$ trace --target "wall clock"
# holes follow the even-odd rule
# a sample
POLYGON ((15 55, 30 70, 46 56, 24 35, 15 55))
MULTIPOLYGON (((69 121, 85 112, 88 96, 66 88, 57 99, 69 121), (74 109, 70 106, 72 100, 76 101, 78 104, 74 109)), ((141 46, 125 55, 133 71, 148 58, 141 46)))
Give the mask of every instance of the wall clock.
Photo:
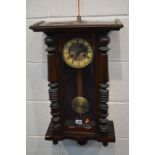
POLYGON ((55 145, 60 141, 66 139, 76 140, 80 145, 86 144, 88 140, 95 140, 103 143, 104 146, 107 146, 109 142, 115 142, 114 122, 107 119, 108 113, 108 104, 109 92, 108 88, 109 84, 108 63, 108 53, 109 49, 108 45, 110 41, 108 34, 111 31, 119 31, 123 26, 119 20, 115 20, 110 22, 91 22, 81 21, 78 15, 78 20, 71 22, 48 22, 42 21, 31 26, 29 28, 36 32, 43 32, 46 36, 45 40, 48 62, 48 70, 49 92, 49 99, 51 102, 51 110, 52 118, 45 137, 46 140, 52 140, 55 145))

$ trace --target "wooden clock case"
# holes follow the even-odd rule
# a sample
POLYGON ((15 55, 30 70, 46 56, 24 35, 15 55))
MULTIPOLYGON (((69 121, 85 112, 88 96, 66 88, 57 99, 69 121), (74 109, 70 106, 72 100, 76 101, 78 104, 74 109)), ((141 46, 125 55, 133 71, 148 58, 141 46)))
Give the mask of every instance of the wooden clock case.
MULTIPOLYGON (((108 34, 111 31, 116 31, 120 30, 123 26, 119 19, 111 22, 88 22, 84 21, 64 22, 46 22, 42 21, 31 26, 30 27, 33 31, 38 32, 42 32, 46 35, 45 42, 47 46, 46 51, 48 52, 47 56, 48 60, 48 70, 49 92, 49 99, 51 102, 51 112, 52 118, 45 137, 46 140, 52 140, 55 145, 60 141, 65 139, 69 139, 76 140, 80 145, 86 144, 87 140, 95 140, 99 142, 102 142, 104 146, 108 146, 108 142, 115 142, 115 137, 114 126, 113 121, 107 120, 108 112, 108 105, 107 103, 109 98, 108 81, 109 83, 108 62, 108 53, 109 49, 108 45, 110 41, 108 34), (63 62, 62 57, 62 53, 63 47, 66 41, 76 37, 83 38, 88 41, 91 45, 93 49, 95 57, 94 58, 94 65, 93 69, 94 73, 94 79, 95 91, 90 93, 94 93, 95 98, 94 109, 95 125, 92 129, 78 128, 70 129, 65 126, 65 110, 64 95, 67 91, 63 89, 62 85, 62 81, 66 72, 71 72, 67 70, 63 72, 61 67, 63 62)), ((73 91, 68 89, 68 95, 70 91, 73 91)), ((69 89, 75 89, 74 88, 69 89)))

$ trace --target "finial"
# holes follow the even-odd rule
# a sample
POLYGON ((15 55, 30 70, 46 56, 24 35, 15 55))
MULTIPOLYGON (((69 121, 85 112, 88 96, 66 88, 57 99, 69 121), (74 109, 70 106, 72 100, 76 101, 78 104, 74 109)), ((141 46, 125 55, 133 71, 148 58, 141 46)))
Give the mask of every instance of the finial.
POLYGON ((78 22, 82 22, 81 17, 82 16, 77 16, 77 20, 78 22))

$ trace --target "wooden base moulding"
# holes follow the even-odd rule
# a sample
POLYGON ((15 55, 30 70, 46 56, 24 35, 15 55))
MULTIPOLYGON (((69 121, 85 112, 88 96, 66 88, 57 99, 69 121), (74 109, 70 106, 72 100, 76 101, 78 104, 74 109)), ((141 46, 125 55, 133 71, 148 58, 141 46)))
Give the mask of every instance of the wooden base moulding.
POLYGON ((107 126, 108 124, 108 133, 105 135, 97 134, 97 132, 75 132, 69 131, 71 132, 67 131, 66 132, 64 131, 60 131, 62 132, 57 135, 54 130, 53 132, 52 121, 50 124, 47 131, 45 136, 45 140, 49 140, 53 141, 53 144, 57 144, 59 140, 60 141, 67 139, 76 140, 78 144, 82 145, 86 144, 88 140, 95 140, 99 142, 102 142, 104 146, 107 146, 109 142, 115 142, 115 134, 113 121, 108 121, 107 126))

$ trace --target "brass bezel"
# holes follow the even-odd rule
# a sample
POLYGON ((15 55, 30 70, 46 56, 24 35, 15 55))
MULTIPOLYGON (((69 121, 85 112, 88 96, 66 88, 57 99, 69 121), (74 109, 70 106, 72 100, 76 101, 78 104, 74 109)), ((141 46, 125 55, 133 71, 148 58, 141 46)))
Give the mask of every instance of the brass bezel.
MULTIPOLYGON (((74 38, 70 40, 64 45, 62 55, 64 62, 71 67, 79 69, 79 68, 83 68, 89 65, 92 61, 94 57, 94 52, 90 43, 86 40, 82 38, 74 38), (91 51, 88 52, 92 52, 90 53, 92 54, 90 59, 87 64, 86 62, 85 64, 80 66, 76 66, 68 62, 64 56, 65 54, 64 55, 65 49, 65 48, 68 44, 73 42, 74 41, 77 40, 82 40, 81 44, 86 45, 82 43, 86 43, 91 50, 91 51)), ((72 43, 71 45, 67 48, 71 47, 72 43)))

